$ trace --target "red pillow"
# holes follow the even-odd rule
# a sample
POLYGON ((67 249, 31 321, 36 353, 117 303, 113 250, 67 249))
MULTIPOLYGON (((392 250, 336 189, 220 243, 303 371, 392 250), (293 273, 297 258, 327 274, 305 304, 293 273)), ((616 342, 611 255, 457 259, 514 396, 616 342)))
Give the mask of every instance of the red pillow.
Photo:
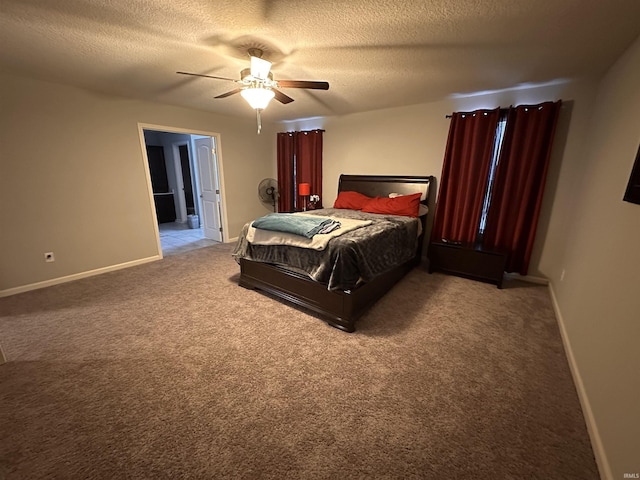
POLYGON ((373 198, 363 206, 362 211, 370 213, 386 214, 418 217, 421 193, 399 196, 393 198, 379 197, 373 198))
POLYGON ((372 198, 358 192, 352 191, 341 191, 338 195, 334 204, 333 208, 344 209, 361 210, 364 205, 372 199, 372 198))

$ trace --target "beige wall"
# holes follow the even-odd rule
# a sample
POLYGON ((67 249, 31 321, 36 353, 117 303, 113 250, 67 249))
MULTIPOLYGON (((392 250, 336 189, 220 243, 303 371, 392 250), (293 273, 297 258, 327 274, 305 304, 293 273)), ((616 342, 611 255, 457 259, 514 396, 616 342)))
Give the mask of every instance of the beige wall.
POLYGON ((605 473, 615 479, 623 478, 624 473, 640 473, 640 359, 638 343, 640 336, 640 206, 622 200, 640 141, 640 37, 608 73, 601 84, 592 119, 591 129, 584 138, 582 173, 571 191, 564 195, 575 197, 561 233, 567 237, 566 249, 550 279, 566 333, 602 443, 601 447, 612 470, 604 465, 605 473), (562 282, 558 272, 564 269, 566 273, 562 282))
POLYGON ((232 118, 204 112, 97 94, 72 87, 7 75, 0 75, 0 225, 0 292, 87 272, 158 257, 158 245, 138 124, 151 124, 219 134, 230 239, 236 236, 245 222, 266 212, 257 198, 257 185, 262 178, 274 175, 275 129, 268 123, 260 136, 256 135, 255 118, 248 112, 247 118, 232 118), (44 252, 54 251, 56 262, 44 263, 44 252))
POLYGON ((324 119, 317 127, 325 128, 323 163, 323 189, 325 205, 331 205, 336 198, 338 177, 341 173, 356 174, 385 174, 434 175, 438 180, 441 172, 449 125, 446 115, 454 111, 468 111, 480 108, 539 103, 545 101, 562 99, 563 103, 557 135, 552 156, 536 243, 534 247, 529 275, 545 277, 555 272, 559 257, 563 254, 565 241, 562 228, 568 214, 567 209, 573 198, 572 190, 576 175, 581 175, 582 146, 588 125, 597 84, 595 80, 577 81, 560 81, 553 84, 449 99, 438 102, 324 119))

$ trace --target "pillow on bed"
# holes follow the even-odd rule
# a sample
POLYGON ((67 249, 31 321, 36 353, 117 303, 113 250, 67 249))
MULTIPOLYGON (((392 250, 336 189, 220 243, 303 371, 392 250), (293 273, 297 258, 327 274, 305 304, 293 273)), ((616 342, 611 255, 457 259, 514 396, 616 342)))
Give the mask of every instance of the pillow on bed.
MULTIPOLYGON (((419 207, 418 216, 421 217, 427 214, 429 210, 428 211, 428 206, 420 202, 419 207)), ((403 195, 396 193, 390 193, 388 198, 395 198, 403 195)))
POLYGON ((416 217, 418 217, 420 203, 421 193, 399 196, 392 198, 377 197, 370 200, 363 206, 362 210, 363 212, 372 213, 398 215, 416 217))
POLYGON ((344 209, 361 210, 364 205, 372 199, 372 198, 358 192, 352 191, 341 191, 338 195, 334 204, 333 208, 344 209))

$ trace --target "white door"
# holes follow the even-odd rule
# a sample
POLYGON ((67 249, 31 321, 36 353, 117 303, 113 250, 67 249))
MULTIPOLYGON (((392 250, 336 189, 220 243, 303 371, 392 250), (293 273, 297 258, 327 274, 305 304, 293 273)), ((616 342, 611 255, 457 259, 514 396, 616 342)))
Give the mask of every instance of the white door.
POLYGON ((195 140, 197 164, 198 164, 201 205, 202 207, 201 212, 204 237, 218 241, 222 241, 222 234, 220 217, 219 200, 220 194, 217 182, 215 150, 212 137, 200 138, 195 140))

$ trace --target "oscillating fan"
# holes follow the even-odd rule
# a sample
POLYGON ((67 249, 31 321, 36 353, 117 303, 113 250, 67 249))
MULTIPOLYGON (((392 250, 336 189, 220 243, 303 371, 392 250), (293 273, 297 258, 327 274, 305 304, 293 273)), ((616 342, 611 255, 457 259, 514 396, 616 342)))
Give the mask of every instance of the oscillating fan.
POLYGON ((258 190, 258 197, 263 203, 272 205, 274 212, 276 211, 276 203, 278 194, 277 183, 276 179, 270 178, 265 178, 259 183, 258 190))

